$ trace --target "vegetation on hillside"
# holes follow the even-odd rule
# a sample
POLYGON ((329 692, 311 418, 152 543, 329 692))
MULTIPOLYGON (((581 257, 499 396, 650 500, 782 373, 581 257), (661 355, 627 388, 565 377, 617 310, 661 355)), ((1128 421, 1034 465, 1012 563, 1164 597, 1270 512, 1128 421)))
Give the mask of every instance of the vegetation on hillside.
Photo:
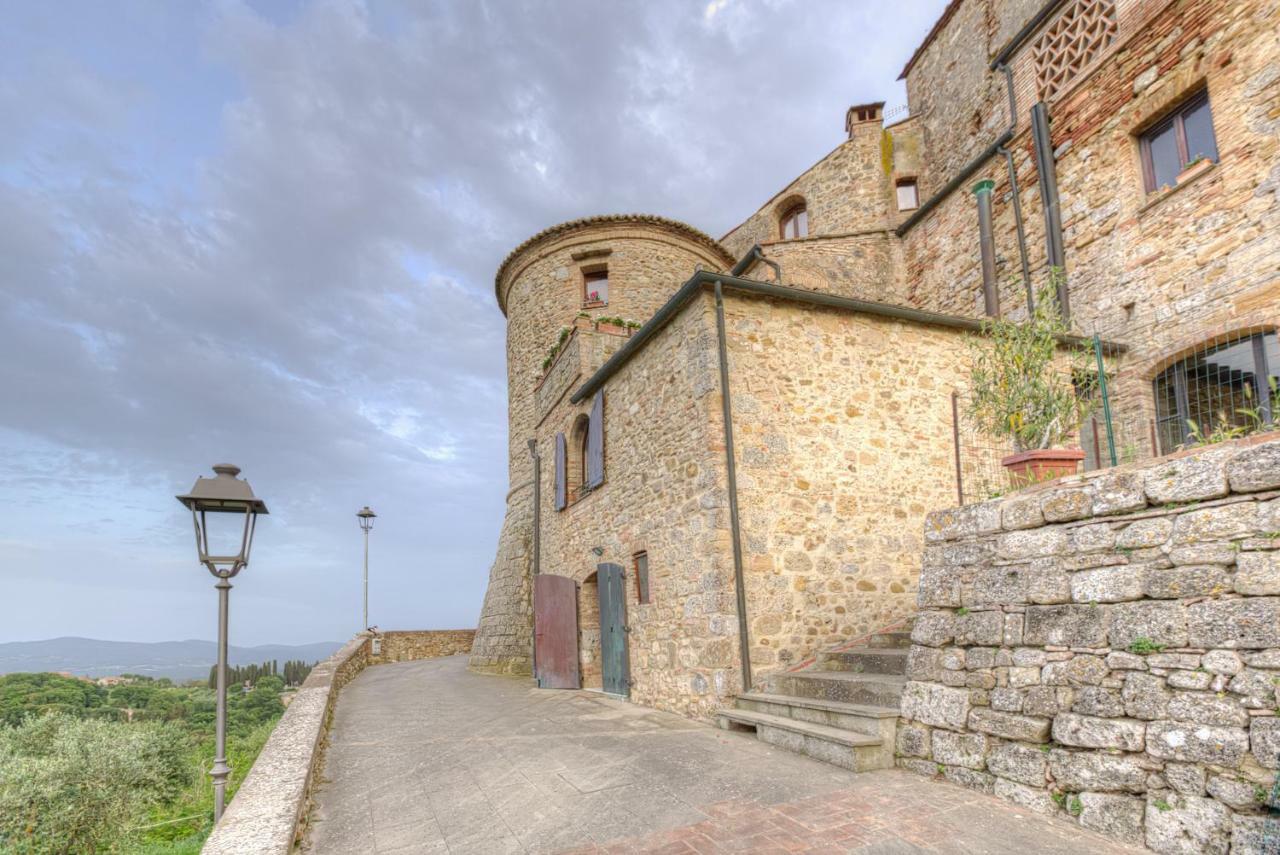
MULTIPOLYGON (((48 673, 0 675, 0 852, 21 855, 44 853, 113 853, 120 855, 195 855, 211 828, 213 797, 208 771, 213 761, 215 693, 200 681, 177 687, 170 680, 131 676, 116 685, 104 686, 81 679, 48 673)), ((248 692, 234 682, 228 694, 228 757, 232 770, 228 796, 245 777, 283 710, 283 679, 260 671, 248 692)), ((303 679, 310 668, 289 666, 290 675, 303 679)))

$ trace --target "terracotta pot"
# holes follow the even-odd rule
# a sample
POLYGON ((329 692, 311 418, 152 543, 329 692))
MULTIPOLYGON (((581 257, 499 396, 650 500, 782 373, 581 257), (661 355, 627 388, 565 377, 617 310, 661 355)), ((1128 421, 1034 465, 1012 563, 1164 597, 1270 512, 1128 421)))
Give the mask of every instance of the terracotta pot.
POLYGON ((1079 449, 1043 449, 1022 452, 1002 458, 1001 463, 1008 470, 1013 486, 1019 487, 1034 483, 1039 483, 1076 473, 1080 461, 1084 459, 1085 453, 1079 449))
POLYGON ((592 318, 576 317, 574 321, 574 327, 580 329, 592 329, 594 326, 594 322, 592 318))
POLYGON ((597 323, 596 327, 598 332, 619 335, 624 335, 628 332, 626 326, 621 326, 609 323, 597 323))

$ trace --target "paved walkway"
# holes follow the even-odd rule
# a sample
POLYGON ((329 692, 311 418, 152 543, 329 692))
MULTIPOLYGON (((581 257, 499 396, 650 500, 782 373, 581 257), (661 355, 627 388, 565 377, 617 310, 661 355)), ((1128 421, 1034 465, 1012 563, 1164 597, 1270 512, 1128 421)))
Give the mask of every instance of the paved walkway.
POLYGON ((369 667, 342 691, 335 713, 326 760, 303 851, 316 855, 439 853, 577 852, 582 853, 854 852, 881 855, 923 852, 968 853, 1130 853, 1138 851, 970 790, 895 770, 856 774, 761 743, 749 734, 733 733, 592 693, 534 689, 529 680, 471 674, 460 657, 369 667))

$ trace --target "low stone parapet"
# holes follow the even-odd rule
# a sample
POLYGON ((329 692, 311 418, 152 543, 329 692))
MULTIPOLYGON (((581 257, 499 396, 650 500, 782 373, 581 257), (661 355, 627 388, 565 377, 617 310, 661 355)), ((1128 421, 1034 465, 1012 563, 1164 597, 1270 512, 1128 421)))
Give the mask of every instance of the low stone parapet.
POLYGON ((1266 810, 1276 778, 1280 745, 1280 438, 1272 434, 1135 465, 1065 479, 989 502, 930 514, 919 596, 920 613, 913 634, 897 744, 898 766, 960 783, 1163 852, 1260 852, 1271 819, 1266 810))
POLYGON ((315 666, 288 706, 248 774, 202 849, 202 855, 287 855, 300 835, 312 784, 323 760, 322 747, 339 691, 368 665, 432 658, 469 652, 475 630, 443 630, 433 631, 361 632, 330 658, 315 666), (372 639, 379 639, 380 655, 372 655, 372 639))

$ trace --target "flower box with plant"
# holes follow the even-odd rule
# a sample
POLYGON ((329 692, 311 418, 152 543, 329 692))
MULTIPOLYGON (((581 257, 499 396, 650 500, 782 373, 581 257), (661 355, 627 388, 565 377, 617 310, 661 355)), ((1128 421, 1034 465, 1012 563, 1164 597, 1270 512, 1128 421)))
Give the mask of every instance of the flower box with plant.
POLYGON ((1213 161, 1203 154, 1198 154, 1186 163, 1176 179, 1177 183, 1181 184, 1189 180, 1199 174, 1207 170, 1213 165, 1213 161))
POLYGON ((580 311, 574 319, 574 327, 578 329, 590 329, 594 328, 594 320, 590 314, 584 311, 580 311))
POLYGON ((1065 344, 1060 338, 1068 332, 1059 312, 1056 295, 1061 273, 1054 270, 1047 285, 1037 294, 1036 307, 1030 318, 1022 322, 999 318, 984 322, 984 335, 972 340, 971 398, 969 413, 983 433, 1011 442, 1015 453, 1001 459, 1015 487, 1075 473, 1085 453, 1079 449, 1062 447, 1091 413, 1094 404, 1079 395, 1073 378, 1089 377, 1090 347, 1080 344, 1065 344))
POLYGON ((605 306, 608 303, 602 299, 598 291, 592 291, 587 293, 583 302, 583 308, 596 308, 605 306))
POLYGON ((623 335, 628 334, 628 322, 624 319, 620 317, 601 317, 596 319, 596 327, 598 331, 607 333, 623 335))

